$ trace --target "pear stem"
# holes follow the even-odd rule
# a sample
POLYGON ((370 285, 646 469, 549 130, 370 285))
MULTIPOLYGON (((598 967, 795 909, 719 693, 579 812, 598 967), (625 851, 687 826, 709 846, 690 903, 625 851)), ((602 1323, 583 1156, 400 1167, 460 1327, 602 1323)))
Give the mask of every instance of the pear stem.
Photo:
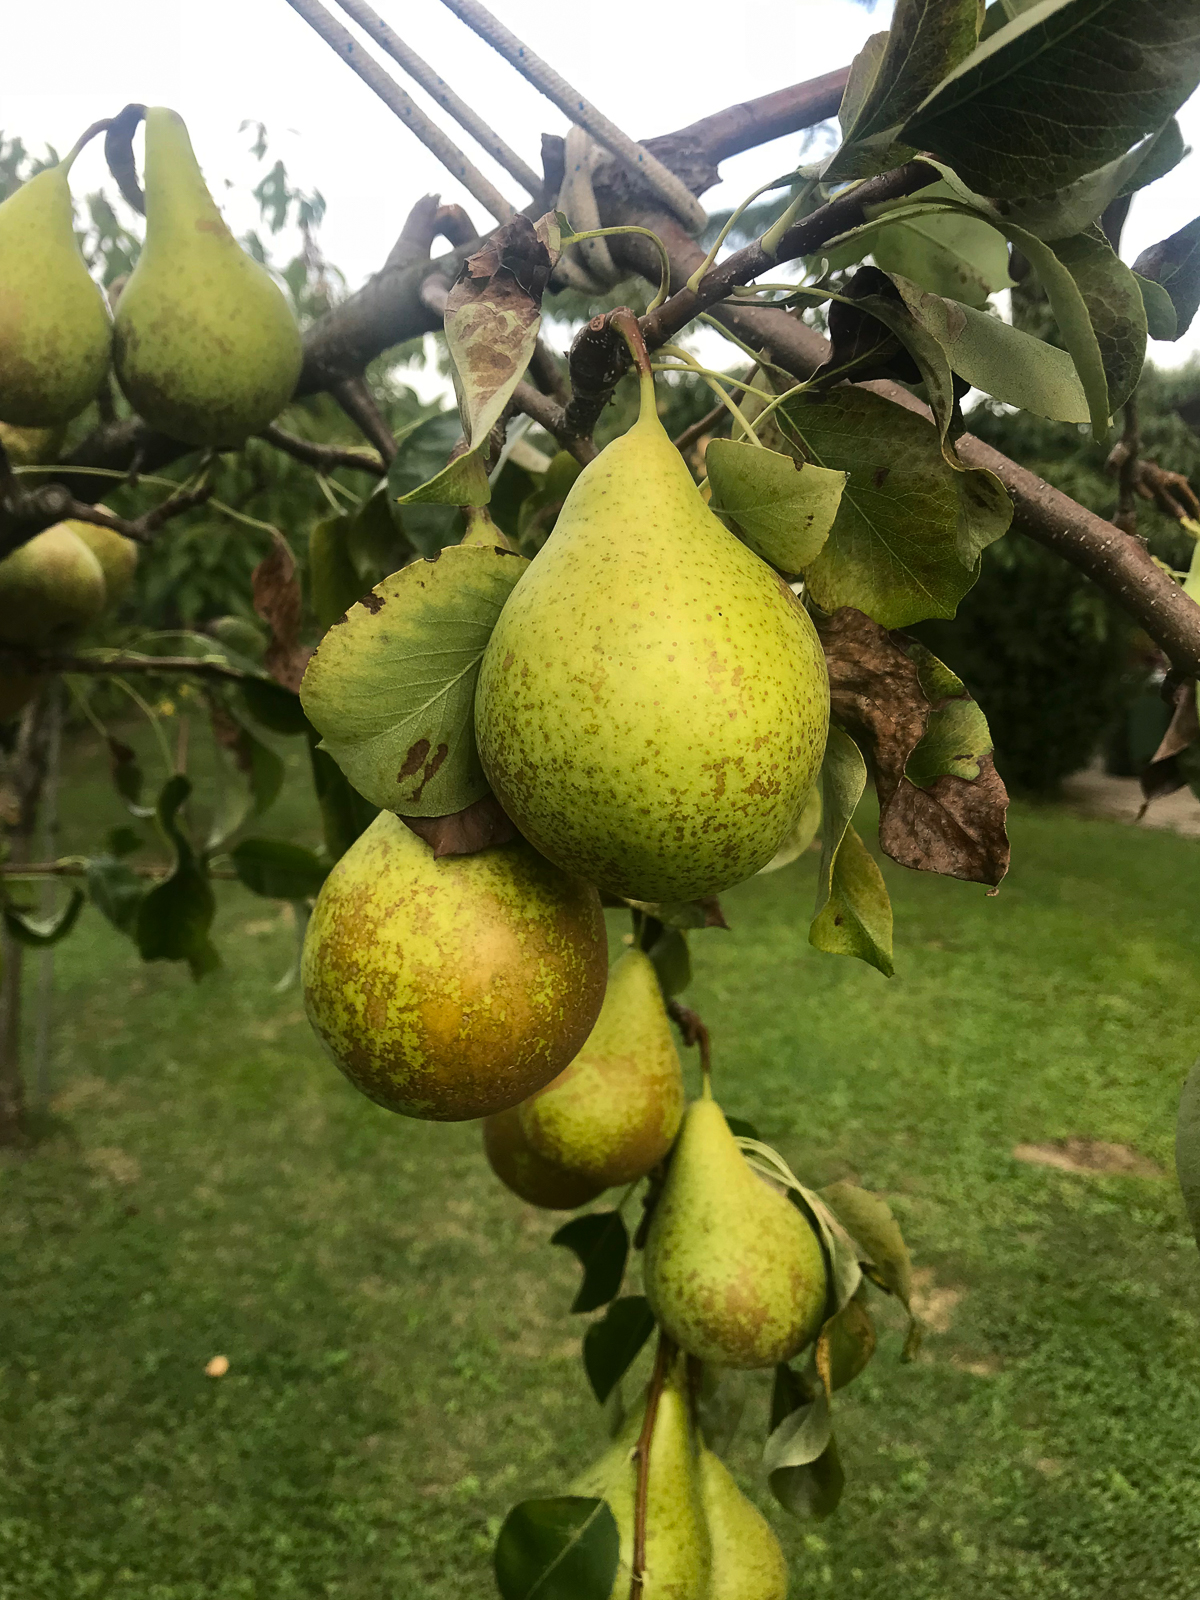
POLYGON ((643 381, 643 394, 647 379, 652 383, 652 370, 649 356, 639 320, 633 311, 626 307, 620 307, 609 313, 608 318, 609 325, 622 336, 630 352, 631 357, 643 381))
POLYGON ((680 1029, 686 1047, 699 1046, 702 1077, 702 1098, 712 1099, 711 1084, 711 1046, 709 1030, 695 1011, 683 1005, 677 999, 670 999, 667 1005, 668 1014, 680 1029))
POLYGON ((636 1476, 630 1594, 629 1600, 642 1600, 644 1590, 650 1453, 659 1404, 676 1351, 675 1343, 665 1331, 660 1330, 654 1368, 648 1389, 642 1426, 635 1450, 636 1476))
POLYGON ((89 126, 64 158, 60 164, 64 173, 68 173, 75 159, 89 142, 100 133, 108 131, 112 119, 102 119, 89 126))

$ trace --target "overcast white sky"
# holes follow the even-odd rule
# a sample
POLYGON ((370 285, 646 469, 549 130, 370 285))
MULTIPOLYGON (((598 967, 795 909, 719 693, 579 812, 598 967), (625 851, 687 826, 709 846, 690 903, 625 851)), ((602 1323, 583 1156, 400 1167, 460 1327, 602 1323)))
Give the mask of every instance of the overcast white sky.
MULTIPOLYGON (((239 233, 257 221, 245 193, 262 173, 238 124, 249 118, 266 124, 273 154, 284 158, 293 181, 322 192, 329 206, 322 237, 326 253, 356 286, 383 260, 412 201, 430 189, 464 203, 481 224, 485 216, 406 129, 282 0, 107 0, 44 0, 41 5, 6 6, 0 66, 0 128, 36 149, 48 142, 64 153, 88 124, 133 101, 171 105, 186 119, 206 176, 239 233)), ((698 0, 579 0, 558 8, 539 0, 491 0, 491 9, 611 118, 637 138, 667 132, 724 106, 842 66, 869 33, 887 25, 888 0, 871 12, 846 0, 755 0, 753 7, 698 0)), ((376 9, 538 170, 540 132, 565 132, 566 120, 436 0, 373 0, 376 9)), ((1195 215, 1200 187, 1200 154, 1135 199, 1122 248, 1127 260, 1195 215)), ((703 197, 710 210, 728 205, 792 164, 798 141, 794 136, 725 162, 722 185, 703 197)), ((77 195, 110 181, 98 141, 80 156, 73 176, 77 195)), ((526 196, 440 114, 441 123, 516 205, 526 196)), ((1152 360, 1172 366, 1200 348, 1200 324, 1177 344, 1151 345, 1152 360)), ((1180 114, 1186 141, 1200 147, 1200 95, 1180 114)), ((429 104, 419 89, 388 64, 416 100, 429 104)))

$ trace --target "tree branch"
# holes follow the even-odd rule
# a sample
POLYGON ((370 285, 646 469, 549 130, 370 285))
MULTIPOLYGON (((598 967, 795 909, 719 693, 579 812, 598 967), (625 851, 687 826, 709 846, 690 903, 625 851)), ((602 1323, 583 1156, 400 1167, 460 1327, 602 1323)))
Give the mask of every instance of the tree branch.
POLYGON ((376 447, 385 463, 390 463, 397 453, 397 444, 389 426, 379 409, 362 375, 342 379, 332 387, 332 393, 347 415, 359 428, 367 439, 376 447))
POLYGON ((376 477, 385 476, 387 469, 385 462, 377 456, 369 456, 357 450, 321 444, 294 436, 272 423, 258 436, 295 459, 324 473, 340 467, 366 472, 376 477))
POLYGON ((21 491, 17 504, 7 508, 9 517, 0 528, 0 559, 44 529, 64 520, 76 520, 108 528, 138 543, 149 543, 160 528, 173 518, 207 501, 213 493, 213 483, 206 482, 191 490, 181 490, 135 520, 125 519, 89 501, 76 500, 62 484, 49 484, 28 492, 21 491))
POLYGON ((512 395, 511 404, 514 409, 525 414, 546 431, 552 435, 563 449, 569 451, 583 466, 594 459, 598 452, 590 437, 582 437, 569 430, 564 408, 549 396, 523 381, 518 383, 512 395))
POLYGON ((0 647, 0 670, 13 670, 22 674, 52 673, 97 676, 123 676, 139 673, 170 675, 184 674, 236 682, 265 681, 263 673, 245 671, 217 658, 210 658, 127 655, 106 657, 78 656, 61 653, 26 652, 0 647))
MULTIPOLYGON (((51 877, 86 877, 88 869, 87 861, 66 859, 59 861, 32 863, 6 862, 0 863, 0 876, 16 879, 31 879, 51 877)), ((128 868, 137 877, 160 880, 169 877, 176 870, 172 864, 156 865, 133 865, 128 868)), ((216 869, 209 867, 206 873, 207 878, 236 882, 238 875, 233 869, 216 869)))

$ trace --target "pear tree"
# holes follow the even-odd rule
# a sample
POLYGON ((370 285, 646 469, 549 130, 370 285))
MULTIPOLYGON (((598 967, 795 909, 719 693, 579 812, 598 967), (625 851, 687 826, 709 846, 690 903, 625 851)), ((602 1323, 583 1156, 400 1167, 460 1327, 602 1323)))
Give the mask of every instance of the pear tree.
MULTIPOLYGON (((22 951, 51 946, 98 912, 148 960, 184 963, 198 982, 222 960, 212 936, 217 880, 296 907, 307 1013, 333 1064, 368 1098, 403 1117, 481 1121, 481 1159, 520 1202, 570 1215, 552 1239, 579 1259, 584 1386, 608 1415, 610 1441, 560 1494, 515 1505, 493 1550, 502 1600, 784 1600, 789 1576, 775 1533, 721 1463, 723 1374, 763 1373, 765 1487, 795 1517, 829 1517, 843 1491, 833 1403, 875 1353, 874 1296, 893 1296, 910 1316, 905 1357, 918 1348, 909 1254, 886 1202, 850 1182, 813 1189, 749 1126, 723 1114, 720 1045, 688 1004, 689 941, 725 925, 722 892, 817 855, 815 904, 796 912, 795 937, 891 976, 896 958, 886 884, 854 821, 872 772, 882 852, 902 866, 995 889, 1007 872, 1006 795, 971 688, 906 629, 956 612, 988 546, 1013 530, 1076 566, 1126 609, 1168 661, 1174 721, 1154 764, 1153 791, 1200 780, 1200 554, 1182 571, 970 433, 969 393, 1108 438, 1119 420, 1130 484, 1142 467, 1135 398, 1148 343, 1184 334, 1200 304, 1200 218, 1126 264, 1119 241, 1130 198, 1187 157, 1175 114, 1200 81, 1200 38, 1187 0, 904 0, 848 67, 637 144, 473 0, 445 2, 571 120, 535 171, 361 0, 338 1, 374 46, 369 52, 319 0, 287 3, 451 171, 489 222, 429 195, 415 203, 385 264, 362 289, 317 307, 285 292, 221 219, 180 116, 164 107, 125 106, 0 204, 0 709, 5 854, 0 862, 0 1142, 28 1140, 19 1047, 22 951), (162 635, 130 600, 139 550, 183 539, 199 517, 244 517, 218 493, 225 474, 267 460, 289 486, 285 518, 246 529, 260 551, 243 616, 162 635), (101 726, 127 821, 78 858, 36 859, 37 811, 64 703, 101 726), (120 685, 153 717, 143 686, 202 707, 239 798, 205 796, 181 741, 155 793, 98 690, 120 685), (113 179, 146 228, 105 299, 77 244, 69 183, 77 151, 102 134, 113 179), (381 357, 430 332, 442 333, 459 406, 398 421, 381 378, 381 357), (700 200, 729 155, 807 129, 807 157, 712 228, 700 200), (409 97, 381 56, 417 78, 528 198, 514 204, 409 97), (324 835, 319 851, 255 831, 285 781, 310 784, 324 835), (1018 273, 1034 278, 1047 307, 1046 338, 1006 322, 996 303, 1018 273), (662 405, 685 385, 712 392, 673 438, 662 405), (727 340, 727 365, 708 369, 680 339, 704 326, 727 340), (59 912, 40 917, 32 895, 46 877, 70 885, 59 912), (679 1050, 698 1052, 703 1092, 687 1105, 679 1050), (605 913, 627 921, 624 954, 608 969, 605 913)), ((1180 1172, 1195 1172, 1200 1140, 1191 1091, 1180 1126, 1180 1172)))

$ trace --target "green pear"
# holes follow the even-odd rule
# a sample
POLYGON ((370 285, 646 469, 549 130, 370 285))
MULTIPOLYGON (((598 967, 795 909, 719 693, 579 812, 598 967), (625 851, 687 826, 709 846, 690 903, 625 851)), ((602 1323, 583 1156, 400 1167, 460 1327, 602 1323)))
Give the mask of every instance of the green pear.
POLYGON ((717 1454, 702 1446, 698 1463, 701 1499, 711 1545, 712 1567, 706 1600, 785 1600, 788 1588, 788 1570, 781 1546, 767 1521, 741 1491, 717 1454))
POLYGON ((267 640, 261 625, 243 616, 228 614, 211 620, 207 625, 207 631, 224 646, 250 660, 261 661, 265 655, 267 640))
POLYGON ((264 267, 243 251, 225 223, 204 182, 182 119, 172 110, 154 106, 145 115, 145 182, 146 234, 143 250, 118 302, 114 324, 114 365, 122 390, 138 413, 151 425, 190 445, 234 446, 263 428, 283 409, 294 391, 302 360, 300 334, 287 301, 264 267))
POLYGON ((48 464, 57 460, 66 436, 66 424, 50 427, 26 428, 0 422, 0 443, 13 466, 48 464))
POLYGON ((520 1107, 512 1107, 483 1119, 483 1134, 485 1153, 494 1172, 511 1191, 528 1203, 550 1210, 572 1210, 587 1203, 602 1193, 605 1186, 577 1173, 569 1171, 544 1158, 531 1147, 521 1127, 520 1107))
POLYGON ((509 596, 482 660, 475 708, 479 753, 490 784, 524 836, 554 863, 626 898, 666 902, 713 895, 752 875, 776 855, 819 768, 827 734, 830 695, 824 657, 813 625, 786 583, 723 526, 705 503, 656 414, 652 376, 644 375, 638 422, 584 469, 569 492, 553 532, 509 596))
POLYGON ((613 965, 599 1019, 578 1055, 554 1081, 520 1106, 521 1127, 530 1146, 539 1155, 606 1188, 629 1183, 650 1171, 669 1152, 683 1115, 684 1091, 682 1075, 654 966, 641 950, 629 950, 613 965))
POLYGON ((32 177, 0 206, 0 420, 25 428, 53 428, 78 414, 94 397, 108 371, 111 349, 111 325, 102 292, 89 274, 75 237, 73 210, 68 178, 75 151, 62 162, 32 177))
POLYGON ((50 648, 61 646, 99 614, 105 603, 104 573, 96 557, 72 529, 64 523, 45 529, 0 561, 0 643, 21 647, 50 648))
POLYGON ((300 967, 309 1020, 341 1070, 365 1095, 390 1110, 429 1120, 470 1120, 511 1107, 558 1074, 588 1036, 603 999, 606 943, 600 900, 592 887, 562 874, 520 840, 467 856, 435 857, 431 848, 392 813, 383 811, 337 862, 321 889, 306 934, 300 967))
MULTIPOLYGON (((684 1388, 685 1362, 680 1358, 668 1378, 660 1398, 649 1452, 643 1600, 708 1600, 711 1556, 701 1501, 697 1438, 684 1388)), ((620 1539, 620 1561, 609 1600, 629 1600, 633 1553, 636 1480, 635 1446, 640 1435, 645 1408, 629 1418, 609 1450, 571 1486, 570 1494, 603 1498, 613 1513, 620 1539)))
POLYGON ((107 527, 77 520, 68 520, 64 525, 75 533, 91 551, 100 565, 105 580, 105 603, 107 608, 114 608, 122 603, 131 591, 139 559, 139 550, 136 542, 107 527))
POLYGON ((815 1338, 824 1318, 828 1279, 820 1243, 802 1212, 753 1171, 739 1149, 719 1106, 711 1098, 705 1083, 706 1096, 689 1107, 648 1232, 643 1271, 647 1297, 658 1320, 683 1349, 705 1361, 736 1368, 768 1367, 789 1360, 815 1338))

